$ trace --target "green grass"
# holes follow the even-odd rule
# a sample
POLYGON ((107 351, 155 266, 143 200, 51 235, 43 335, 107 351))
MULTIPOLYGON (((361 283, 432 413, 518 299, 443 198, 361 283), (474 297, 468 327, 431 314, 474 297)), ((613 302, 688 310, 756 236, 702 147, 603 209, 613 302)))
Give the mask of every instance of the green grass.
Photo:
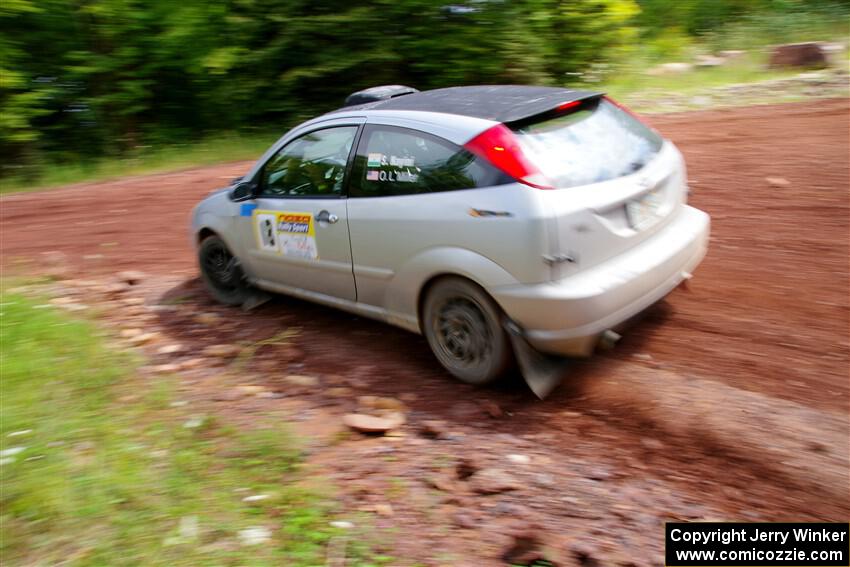
POLYGON ((189 405, 172 404, 176 399, 174 380, 142 378, 133 373, 137 362, 125 354, 107 348, 96 325, 44 307, 23 296, 3 292, 0 296, 0 449, 25 448, 0 466, 0 562, 4 565, 62 564, 83 566, 160 565, 324 565, 329 542, 346 540, 347 565, 378 565, 390 560, 381 556, 367 560, 369 549, 356 537, 329 526, 334 510, 328 495, 333 493, 311 474, 314 489, 304 488, 301 454, 297 443, 279 421, 244 432, 225 425, 189 405), (271 531, 271 542, 254 546, 240 546, 238 531, 259 526, 271 531), (243 497, 266 493, 268 499, 246 504, 243 497))
POLYGON ((820 10, 807 10, 765 11, 748 15, 710 32, 704 33, 700 38, 700 43, 712 50, 734 49, 757 50, 773 45, 812 41, 835 41, 846 42, 850 33, 847 8, 836 5, 831 8, 824 8, 820 10))
MULTIPOLYGON (((792 78, 808 70, 803 69, 781 70, 767 69, 765 53, 749 53, 722 66, 701 68, 697 67, 679 74, 651 75, 645 71, 655 65, 642 61, 633 61, 609 72, 600 83, 586 85, 590 88, 599 88, 638 111, 645 112, 667 112, 698 108, 725 106, 736 106, 808 100, 812 97, 811 91, 800 82, 780 88, 767 85, 759 87, 759 83, 792 78), (720 87, 748 85, 753 87, 745 92, 725 92, 720 87)), ((848 96, 848 89, 835 83, 830 87, 821 87, 823 97, 848 96)), ((683 58, 678 61, 691 61, 694 59, 683 58)))
POLYGON ((0 194, 15 192, 38 190, 80 182, 104 181, 139 174, 149 174, 207 165, 259 158, 266 149, 279 137, 280 133, 263 133, 252 135, 231 133, 221 135, 204 141, 181 144, 170 144, 153 148, 149 147, 140 148, 134 153, 121 158, 109 157, 87 162, 68 164, 57 164, 43 163, 38 166, 36 173, 25 173, 0 179, 0 194))
POLYGON ((754 83, 793 76, 800 73, 800 70, 780 71, 767 69, 764 63, 764 57, 759 54, 749 54, 719 67, 697 68, 684 73, 653 76, 645 73, 652 65, 642 61, 635 61, 623 66, 606 79, 603 86, 608 93, 617 98, 624 98, 638 94, 664 93, 693 94, 708 88, 735 84, 754 83))
MULTIPOLYGON (((712 88, 738 84, 751 84, 792 77, 804 71, 800 69, 774 70, 767 68, 770 47, 774 45, 807 41, 829 41, 846 43, 850 35, 845 10, 836 8, 831 11, 777 11, 751 15, 695 38, 689 37, 674 29, 642 40, 640 46, 629 58, 598 70, 599 86, 614 97, 629 103, 633 98, 639 111, 641 103, 652 110, 659 110, 651 101, 669 96, 691 96, 705 93, 712 88), (664 62, 695 62, 699 54, 715 54, 724 50, 745 50, 746 54, 719 67, 695 68, 690 72, 652 76, 646 71, 664 62)), ((743 100, 739 104, 794 100, 801 97, 767 89, 762 98, 743 100)), ((848 52, 845 48, 843 55, 833 55, 833 64, 848 69, 848 52)))

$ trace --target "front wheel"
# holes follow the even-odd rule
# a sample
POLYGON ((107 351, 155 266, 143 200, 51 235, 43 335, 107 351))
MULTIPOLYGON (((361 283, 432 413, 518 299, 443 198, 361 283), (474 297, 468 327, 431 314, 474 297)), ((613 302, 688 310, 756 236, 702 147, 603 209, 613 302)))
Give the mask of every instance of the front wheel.
POLYGON ((423 308, 424 333, 432 351, 440 362, 449 372, 462 381, 470 384, 481 385, 492 382, 504 374, 511 367, 512 353, 508 336, 500 324, 501 314, 497 305, 481 288, 469 281, 458 278, 447 278, 439 281, 428 291, 423 308))
POLYGON ((250 290, 238 261, 231 253, 220 237, 212 235, 202 241, 199 248, 198 257, 201 276, 206 288, 216 300, 227 305, 241 305, 249 298, 250 290))

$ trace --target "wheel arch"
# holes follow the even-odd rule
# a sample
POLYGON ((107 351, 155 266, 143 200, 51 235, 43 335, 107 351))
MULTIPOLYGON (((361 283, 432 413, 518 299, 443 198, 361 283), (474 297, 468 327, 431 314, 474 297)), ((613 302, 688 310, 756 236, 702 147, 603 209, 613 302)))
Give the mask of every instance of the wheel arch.
POLYGON ((203 241, 212 236, 216 236, 221 237, 217 232, 210 228, 206 226, 197 231, 196 235, 195 244, 200 245, 203 241))
POLYGON ((516 279, 497 263, 469 249, 450 247, 439 247, 424 251, 410 259, 395 273, 386 291, 385 306, 391 314, 397 316, 404 327, 416 332, 422 332, 421 321, 422 304, 428 292, 441 278, 454 277, 470 281, 492 298, 489 290, 496 287, 517 284, 516 279))

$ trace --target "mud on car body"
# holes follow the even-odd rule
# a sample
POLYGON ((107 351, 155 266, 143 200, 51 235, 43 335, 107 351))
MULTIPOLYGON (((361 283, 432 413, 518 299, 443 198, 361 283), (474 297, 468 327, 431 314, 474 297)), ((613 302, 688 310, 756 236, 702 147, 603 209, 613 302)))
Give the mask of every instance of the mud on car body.
MULTIPOLYGON (((598 342, 614 329, 670 292, 693 272, 707 250, 709 215, 687 205, 685 166, 678 149, 631 113, 600 93, 548 87, 510 86, 459 87, 420 92, 405 86, 385 86, 353 94, 349 105, 299 125, 276 142, 245 176, 232 186, 203 200, 193 212, 192 230, 204 282, 216 299, 229 304, 243 304, 255 289, 285 293, 382 320, 425 336, 435 356, 448 371, 466 383, 485 384, 505 373, 517 358, 527 378, 538 361, 591 354, 598 342)), ((531 385, 541 395, 552 386, 531 385)))

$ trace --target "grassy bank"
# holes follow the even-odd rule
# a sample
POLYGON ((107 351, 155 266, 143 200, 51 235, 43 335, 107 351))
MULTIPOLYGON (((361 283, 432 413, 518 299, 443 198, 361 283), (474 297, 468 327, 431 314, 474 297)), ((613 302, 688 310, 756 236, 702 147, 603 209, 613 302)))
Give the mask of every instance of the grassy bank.
MULTIPOLYGON (((142 378, 134 373, 135 362, 129 355, 107 348, 99 330, 92 323, 76 319, 19 295, 3 293, 0 302, 0 382, 2 406, 0 473, 0 561, 4 565, 66 564, 73 565, 325 565, 327 544, 342 531, 329 525, 334 510, 328 497, 300 487, 302 459, 298 444, 278 422, 262 425, 250 431, 238 431, 178 400, 172 378, 142 378), (252 502, 250 496, 265 495, 252 502)), ((376 565, 382 562, 366 559, 366 547, 348 543, 346 565, 376 565)))
POLYGON ((42 164, 37 172, 25 170, 0 179, 0 194, 36 190, 82 182, 90 182, 121 178, 129 175, 158 173, 191 167, 209 165, 234 161, 257 159, 283 132, 250 135, 246 134, 228 133, 202 141, 183 143, 175 143, 154 147, 142 147, 122 158, 110 157, 86 162, 54 164, 42 164))

